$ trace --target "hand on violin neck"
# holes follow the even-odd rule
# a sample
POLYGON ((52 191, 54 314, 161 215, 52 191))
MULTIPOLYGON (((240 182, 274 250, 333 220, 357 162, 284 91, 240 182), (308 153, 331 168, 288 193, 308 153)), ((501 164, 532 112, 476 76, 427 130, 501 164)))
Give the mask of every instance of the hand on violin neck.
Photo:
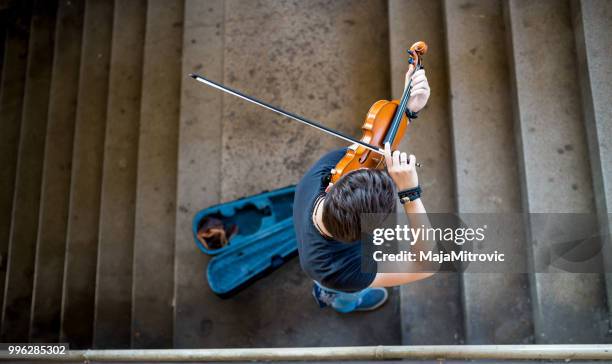
POLYGON ((389 142, 385 144, 384 154, 386 167, 389 174, 393 180, 398 190, 399 191, 414 188, 419 185, 418 176, 416 169, 416 159, 414 155, 407 156, 407 153, 397 150, 392 152, 389 142))
POLYGON ((415 68, 411 65, 408 72, 406 73, 405 88, 411 86, 410 97, 408 104, 408 109, 413 112, 419 112, 426 104, 430 95, 430 89, 424 69, 420 69, 415 72, 411 71, 415 68))

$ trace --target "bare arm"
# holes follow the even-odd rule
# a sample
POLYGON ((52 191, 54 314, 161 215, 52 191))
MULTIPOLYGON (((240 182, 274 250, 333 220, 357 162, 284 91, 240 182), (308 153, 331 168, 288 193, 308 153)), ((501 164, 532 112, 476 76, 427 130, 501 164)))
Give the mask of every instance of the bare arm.
MULTIPOLYGON (((410 264, 414 265, 408 269, 414 272, 406 273, 384 273, 380 272, 376 274, 374 281, 369 285, 372 287, 388 287, 402 285, 427 278, 435 274, 431 265, 418 267, 421 263, 417 262, 411 263, 402 263, 407 265, 410 264)), ((425 208, 421 199, 404 204, 404 210, 408 216, 411 226, 419 226, 424 225, 426 228, 430 226, 429 220, 427 217, 425 208)), ((413 245, 411 251, 419 254, 419 250, 430 250, 435 243, 420 241, 413 245)))
MULTIPOLYGON (((418 176, 415 168, 416 162, 416 158, 412 155, 408 156, 404 153, 396 151, 391 155, 390 146, 386 144, 385 149, 385 158, 388 170, 399 190, 409 189, 418 186, 418 176)), ((377 273, 370 287, 387 287, 405 284, 430 277, 434 274, 438 266, 433 266, 428 262, 411 262, 409 263, 401 263, 411 272, 403 273, 377 273)), ((420 198, 404 204, 404 210, 407 215, 411 226, 429 228, 431 225, 422 201, 420 198)), ((425 241, 417 241, 410 250, 418 255, 422 251, 428 251, 435 248, 435 242, 425 241)))

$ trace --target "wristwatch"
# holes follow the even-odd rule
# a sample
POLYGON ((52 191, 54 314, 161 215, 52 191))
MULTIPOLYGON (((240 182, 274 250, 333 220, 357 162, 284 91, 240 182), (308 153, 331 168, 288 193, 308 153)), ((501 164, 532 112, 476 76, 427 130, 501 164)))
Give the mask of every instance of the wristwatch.
POLYGON ((403 190, 398 192, 398 196, 402 204, 408 203, 415 200, 420 198, 422 193, 422 188, 421 190, 420 184, 419 186, 409 189, 403 190))

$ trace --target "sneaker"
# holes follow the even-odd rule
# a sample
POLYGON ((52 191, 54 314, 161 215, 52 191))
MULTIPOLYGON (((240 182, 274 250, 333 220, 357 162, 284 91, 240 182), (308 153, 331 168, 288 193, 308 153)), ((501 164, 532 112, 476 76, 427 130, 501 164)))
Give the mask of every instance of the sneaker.
POLYGON ((367 288, 360 292, 360 299, 355 311, 369 311, 374 310, 383 305, 387 301, 388 297, 388 291, 384 288, 367 288))
POLYGON ((320 308, 331 307, 338 312, 343 313, 347 313, 355 311, 368 311, 373 310, 383 305, 388 298, 388 294, 386 288, 367 288, 361 291, 354 293, 335 292, 324 288, 315 283, 312 290, 312 295, 320 308))
POLYGON ((335 298, 333 293, 330 293, 325 290, 323 290, 320 286, 315 283, 312 290, 312 294, 315 300, 321 309, 322 308, 327 307, 332 305, 334 298, 335 298))

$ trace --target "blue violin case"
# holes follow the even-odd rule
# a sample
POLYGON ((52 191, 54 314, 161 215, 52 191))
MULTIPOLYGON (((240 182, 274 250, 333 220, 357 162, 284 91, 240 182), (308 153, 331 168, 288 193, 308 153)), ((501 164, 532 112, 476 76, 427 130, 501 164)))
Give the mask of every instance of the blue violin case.
POLYGON ((222 298, 230 297, 260 278, 268 274, 297 254, 297 246, 293 223, 292 214, 295 186, 290 186, 212 206, 198 212, 194 217, 192 227, 195 243, 203 253, 213 256, 210 260, 206 272, 206 277, 211 290, 222 298), (224 227, 237 227, 237 231, 229 237, 227 244, 215 249, 211 249, 198 239, 198 231, 202 228, 203 224, 211 219, 221 220, 224 227))

